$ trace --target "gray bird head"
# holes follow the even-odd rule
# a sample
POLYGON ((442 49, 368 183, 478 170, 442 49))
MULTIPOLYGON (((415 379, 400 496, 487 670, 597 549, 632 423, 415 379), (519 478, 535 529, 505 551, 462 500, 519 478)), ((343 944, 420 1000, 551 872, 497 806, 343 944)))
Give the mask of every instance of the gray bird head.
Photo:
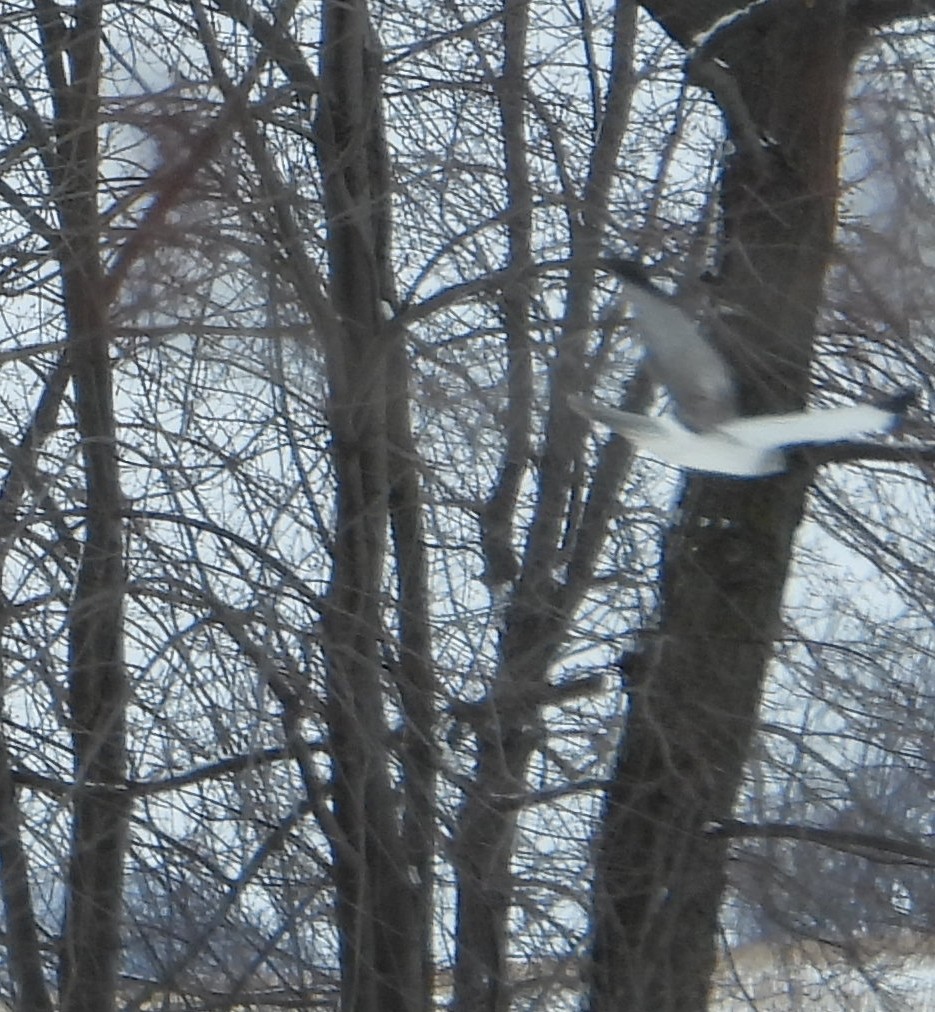
POLYGON ((639 262, 614 254, 599 258, 598 263, 609 272, 622 279, 630 282, 649 291, 657 291, 656 287, 652 282, 645 268, 639 262))

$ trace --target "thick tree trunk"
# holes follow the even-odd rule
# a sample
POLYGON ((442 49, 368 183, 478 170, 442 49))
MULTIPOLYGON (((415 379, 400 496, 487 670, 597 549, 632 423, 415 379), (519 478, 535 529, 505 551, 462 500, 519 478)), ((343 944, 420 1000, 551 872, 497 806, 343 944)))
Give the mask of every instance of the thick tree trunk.
MULTIPOLYGON (((630 670, 630 709, 616 769, 608 795, 597 857, 591 1009, 595 1012, 695 1012, 706 1007, 709 981, 715 962, 718 912, 725 880, 726 844, 706 833, 706 824, 730 816, 754 729, 764 675, 779 627, 782 593, 810 475, 804 463, 795 461, 786 475, 763 481, 696 478, 688 482, 664 549, 658 627, 646 631, 630 670)), ((801 407, 807 396, 814 320, 833 237, 838 153, 849 68, 857 46, 840 5, 781 5, 759 7, 756 20, 741 21, 710 55, 724 61, 742 96, 725 111, 736 149, 723 178, 723 291, 746 312, 728 352, 739 374, 744 411, 752 413, 801 407)), ((664 13, 685 12, 687 5, 667 4, 664 13)))

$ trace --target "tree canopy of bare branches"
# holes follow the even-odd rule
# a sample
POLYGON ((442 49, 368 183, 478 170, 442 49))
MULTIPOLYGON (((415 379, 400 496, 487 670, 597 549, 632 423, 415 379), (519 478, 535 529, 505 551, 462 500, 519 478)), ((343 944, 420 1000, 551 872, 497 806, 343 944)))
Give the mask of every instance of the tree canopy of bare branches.
POLYGON ((725 953, 747 943, 837 946, 882 994, 895 985, 860 955, 931 930, 932 664, 932 283, 933 8, 920 0, 499 4, 276 0, 25 1, 0 8, 0 566, 0 893, 4 914, 0 996, 19 1011, 327 1006, 350 1012, 504 1012, 541 1007, 676 1012, 718 1007, 725 953), (674 471, 586 422, 568 401, 583 396, 646 415, 670 410, 613 278, 600 264, 607 252, 641 263, 698 324, 733 376, 744 416, 917 393, 895 436, 788 452, 783 473, 756 479, 674 471))

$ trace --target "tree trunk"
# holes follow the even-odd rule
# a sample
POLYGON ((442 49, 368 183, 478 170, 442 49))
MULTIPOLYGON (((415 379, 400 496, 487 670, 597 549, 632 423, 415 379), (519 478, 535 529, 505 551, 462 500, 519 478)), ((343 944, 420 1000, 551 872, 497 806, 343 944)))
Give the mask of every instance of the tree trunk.
POLYGON ((73 29, 67 30, 55 5, 39 0, 37 12, 55 117, 54 181, 60 233, 59 252, 75 411, 85 475, 86 510, 84 543, 69 618, 68 697, 74 753, 75 786, 72 801, 72 838, 60 968, 60 1001, 63 1012, 104 1012, 115 1007, 117 974, 120 953, 123 869, 129 807, 126 789, 125 709, 128 692, 122 638, 124 585, 122 517, 109 347, 109 297, 100 260, 101 230, 97 207, 101 0, 88 0, 75 5, 73 29))
MULTIPOLYGON (((697 477, 688 482, 664 549, 657 628, 647 629, 628 673, 630 692, 628 720, 606 806, 597 856, 591 1009, 595 1012, 695 1012, 706 1007, 710 976, 715 964, 718 911, 725 882, 726 843, 705 832, 706 824, 730 816, 753 734, 764 676, 779 627, 782 595, 794 539, 811 476, 804 461, 793 461, 787 474, 761 482, 697 477)), ((746 312, 727 352, 737 370, 744 413, 800 408, 807 397, 814 322, 833 238, 838 154, 849 69, 859 41, 845 20, 842 4, 805 6, 765 5, 731 29, 713 51, 696 59, 722 59, 743 100, 724 110, 735 149, 723 177, 722 291, 746 312)), ((664 14, 689 18, 686 5, 668 4, 664 14)), ((689 37, 705 25, 689 26, 689 37)))
MULTIPOLYGON (((331 578, 323 622, 329 737, 333 771, 334 813, 341 837, 332 840, 342 984, 342 1008, 349 1012, 414 1012, 427 1007, 428 910, 419 895, 430 886, 430 856, 425 852, 432 822, 417 835, 409 818, 405 844, 396 794, 390 780, 389 730, 384 716, 383 575, 392 490, 396 536, 419 537, 412 486, 404 487, 399 474, 389 475, 390 421, 396 453, 404 439, 399 384, 405 384, 389 342, 403 339, 384 320, 381 303, 393 300, 383 266, 388 259, 388 160, 380 114, 380 52, 363 0, 327 3, 323 15, 320 101, 315 141, 325 187, 331 293, 340 331, 325 336, 334 463, 337 479, 337 514, 331 578), (389 363, 395 363, 396 389, 388 391, 389 363)), ((424 629, 417 615, 421 557, 410 553, 399 576, 407 613, 401 619, 407 641, 424 657, 424 629)), ((409 742, 407 758, 419 761, 418 775, 402 785, 422 818, 431 799, 431 777, 426 771, 425 743, 409 742)), ((414 697, 427 690, 425 667, 410 656, 401 675, 405 706, 417 707, 414 697)), ((416 735, 427 733, 424 709, 432 705, 431 693, 418 710, 416 735)))
MULTIPOLYGON (((592 495, 583 511, 569 559, 562 559, 574 462, 580 450, 583 428, 567 406, 567 395, 580 391, 591 308, 593 270, 633 88, 632 57, 636 28, 636 8, 622 3, 615 8, 610 76, 599 130, 581 203, 583 218, 568 214, 573 239, 566 308, 557 355, 549 377, 550 405, 534 516, 519 566, 514 556, 512 521, 528 466, 533 389, 529 326, 530 292, 521 270, 530 261, 531 193, 523 117, 527 91, 526 10, 522 3, 507 3, 504 20, 504 65, 497 92, 503 126, 509 202, 506 217, 510 242, 510 266, 518 272, 504 288, 503 317, 507 328, 508 394, 505 447, 497 483, 481 517, 486 580, 503 592, 517 572, 504 613, 497 671, 484 699, 463 713, 477 744, 474 772, 459 815, 453 853, 458 888, 453 1008, 458 1012, 506 1012, 512 1000, 508 971, 508 917, 513 898, 512 857, 517 820, 526 792, 526 772, 531 753, 544 740, 540 711, 553 695, 547 677, 588 583, 615 505, 614 492, 630 457, 620 444, 602 458, 592 495), (554 579, 555 570, 567 562, 566 582, 554 579)), ((569 191, 569 208, 579 200, 569 191)))

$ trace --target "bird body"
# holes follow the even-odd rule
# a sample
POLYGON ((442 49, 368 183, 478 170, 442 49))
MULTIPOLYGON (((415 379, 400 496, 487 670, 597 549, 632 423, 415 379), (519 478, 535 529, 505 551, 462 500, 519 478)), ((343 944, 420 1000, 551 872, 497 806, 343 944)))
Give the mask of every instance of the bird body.
POLYGON ((629 266, 626 261, 609 261, 614 267, 623 294, 630 303, 635 315, 635 328, 647 350, 654 375, 669 392, 680 420, 688 429, 703 431, 735 416, 737 412, 734 380, 730 370, 717 351, 700 332, 695 323, 669 298, 636 272, 629 275, 620 272, 620 268, 629 266))

